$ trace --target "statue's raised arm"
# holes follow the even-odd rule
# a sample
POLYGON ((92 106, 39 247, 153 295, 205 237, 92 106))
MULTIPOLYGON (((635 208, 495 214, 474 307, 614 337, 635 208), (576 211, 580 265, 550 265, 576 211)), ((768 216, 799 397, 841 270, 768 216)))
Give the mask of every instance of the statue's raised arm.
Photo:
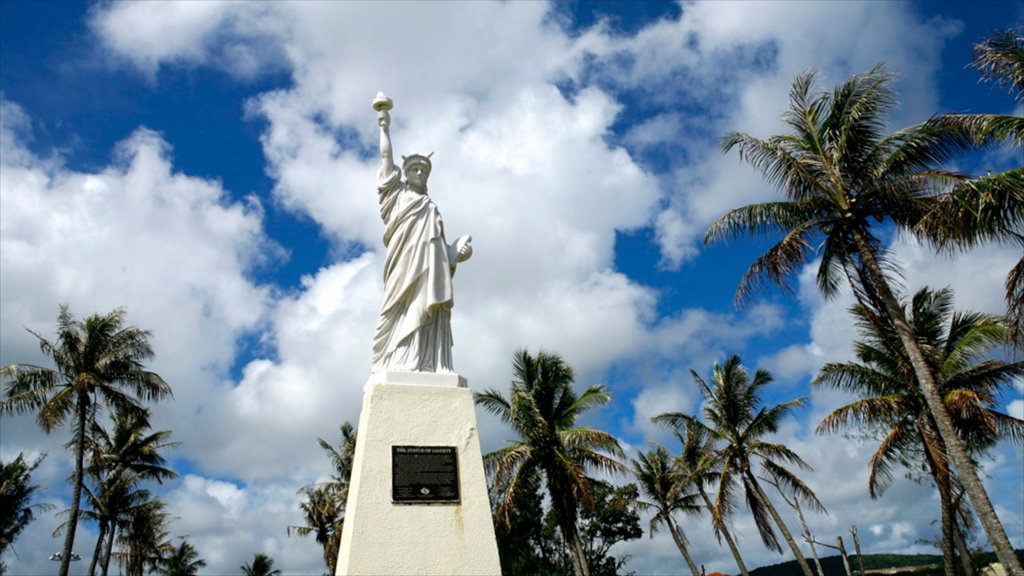
POLYGON ((373 103, 374 110, 378 111, 378 124, 380 128, 380 153, 382 161, 379 173, 384 176, 390 174, 394 168, 393 152, 389 134, 390 122, 390 111, 393 106, 392 100, 384 95, 383 92, 379 92, 373 103))
POLYGON ((393 102, 379 92, 372 105, 378 114, 381 162, 377 185, 381 217, 385 225, 384 300, 374 338, 373 353, 373 371, 453 372, 452 353, 451 311, 453 306, 452 278, 458 263, 469 259, 472 254, 471 237, 463 235, 450 245, 446 242, 443 221, 437 208, 427 192, 427 182, 432 167, 431 154, 403 156, 401 170, 395 164, 389 130, 393 102))

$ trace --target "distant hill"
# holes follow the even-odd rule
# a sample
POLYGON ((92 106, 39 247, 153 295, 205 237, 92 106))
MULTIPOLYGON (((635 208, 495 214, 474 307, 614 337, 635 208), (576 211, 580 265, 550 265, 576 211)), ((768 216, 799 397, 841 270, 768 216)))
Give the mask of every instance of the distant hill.
MULTIPOLYGON (((942 555, 915 555, 893 554, 864 554, 864 570, 869 570, 896 567, 921 566, 932 564, 942 565, 942 555)), ((750 570, 750 576, 802 576, 803 574, 797 562, 794 560, 750 570)), ((819 558, 826 576, 845 576, 845 570, 840 555, 819 558)), ((986 553, 981 557, 985 565, 997 561, 994 553, 986 553)), ((859 567, 855 554, 849 554, 849 559, 852 570, 855 574, 859 567)), ((1016 550, 1017 557, 1024 563, 1024 550, 1016 550)), ((813 559, 808 555, 807 559, 814 571, 813 559)), ((941 569, 933 571, 935 575, 941 574, 941 569)))

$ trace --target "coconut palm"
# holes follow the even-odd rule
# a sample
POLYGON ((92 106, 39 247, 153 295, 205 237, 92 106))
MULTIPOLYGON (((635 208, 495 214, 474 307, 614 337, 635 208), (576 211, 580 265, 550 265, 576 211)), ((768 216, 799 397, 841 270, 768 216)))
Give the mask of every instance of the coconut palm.
MULTIPOLYGON (((831 412, 818 427, 819 432, 831 432, 854 427, 880 431, 883 440, 870 461, 869 492, 872 498, 879 497, 892 480, 892 468, 906 462, 922 463, 931 476, 939 492, 943 533, 942 546, 947 574, 954 575, 954 551, 957 507, 954 503, 954 491, 957 481, 949 466, 945 447, 921 395, 904 349, 892 326, 883 321, 877 311, 861 306, 856 306, 851 310, 863 339, 855 343, 857 362, 831 363, 822 368, 813 384, 854 393, 859 398, 831 412)), ((1024 442, 1024 422, 998 411, 998 394, 1015 377, 1024 374, 1024 362, 1006 362, 988 357, 994 349, 1009 340, 1009 329, 1000 317, 979 313, 953 313, 953 291, 922 288, 907 306, 907 317, 917 339, 928 353, 928 361, 959 436, 971 451, 985 450, 1003 436, 1019 443, 1024 442)))
POLYGON ((568 547, 576 576, 590 576, 577 523, 579 506, 593 507, 587 471, 626 472, 627 468, 616 459, 624 457, 617 440, 606 432, 577 425, 577 421, 586 411, 611 402, 604 385, 593 385, 577 396, 572 386, 574 374, 572 369, 560 356, 541 351, 532 357, 524 348, 516 352, 513 358, 514 377, 508 399, 494 389, 474 395, 476 403, 498 416, 515 431, 519 438, 508 446, 485 456, 485 465, 492 476, 495 491, 500 495, 499 516, 508 524, 511 511, 530 484, 529 479, 538 472, 542 474, 559 528, 568 547))
POLYGON ((296 534, 302 536, 314 533, 317 543, 322 546, 325 560, 330 574, 334 574, 340 545, 344 521, 344 517, 354 458, 357 435, 351 423, 346 421, 339 428, 341 437, 337 448, 322 438, 317 439, 320 446, 327 454, 334 470, 330 481, 306 486, 300 489, 299 493, 307 497, 300 505, 306 524, 302 526, 288 526, 287 531, 288 535, 296 534))
POLYGON ((207 563, 200 556, 197 550, 186 540, 182 540, 181 544, 173 549, 169 555, 158 562, 158 573, 162 576, 196 576, 200 568, 205 567, 207 563))
POLYGON ((72 419, 75 468, 72 482, 73 493, 60 570, 61 576, 67 576, 76 532, 84 475, 84 460, 87 436, 99 408, 105 405, 121 409, 139 409, 141 401, 158 400, 171 395, 171 388, 156 374, 144 369, 143 362, 153 357, 149 331, 124 326, 125 310, 117 309, 107 315, 93 315, 82 321, 74 319, 67 306, 62 305, 58 318, 58 337, 55 343, 30 330, 39 340, 42 353, 54 361, 56 369, 24 364, 11 364, 0 368, 0 378, 9 379, 6 396, 0 403, 0 412, 37 412, 37 422, 48 433, 72 419))
POLYGON ((352 424, 346 421, 339 426, 340 436, 338 448, 321 438, 318 438, 318 444, 327 454, 335 471, 332 477, 331 485, 339 502, 339 507, 344 510, 347 499, 353 466, 357 435, 352 424))
POLYGON ((679 511, 693 513, 699 509, 695 494, 684 493, 684 477, 673 469, 673 458, 664 447, 658 446, 644 453, 639 453, 637 459, 633 461, 633 473, 637 480, 638 488, 646 500, 637 500, 637 504, 642 508, 654 512, 649 525, 649 533, 652 538, 659 523, 665 523, 677 547, 684 558, 692 574, 700 573, 687 548, 687 538, 679 525, 673 520, 672 515, 679 511))
MULTIPOLYGON (((715 508, 707 492, 707 488, 716 484, 720 477, 719 455, 714 448, 714 443, 703 426, 693 420, 685 420, 680 427, 672 427, 682 446, 681 451, 675 462, 675 469, 687 480, 684 480, 695 487, 706 509, 710 512, 715 508)), ((725 524, 725 517, 722 522, 714 526, 719 542, 724 538, 736 562, 742 576, 748 576, 749 574, 735 541, 725 524)), ((731 503, 721 509, 735 509, 731 503)))
POLYGON ((1001 87, 1008 87, 1016 99, 1024 99, 1024 37, 1019 30, 1008 29, 1001 31, 995 31, 993 37, 974 46, 974 60, 972 65, 981 72, 984 80, 994 81, 1001 87))
POLYGON ((780 421, 793 409, 802 405, 806 397, 769 407, 762 406, 759 391, 773 379, 767 371, 758 369, 751 380, 738 355, 733 355, 723 364, 714 365, 711 387, 698 373, 690 371, 705 398, 703 422, 682 413, 664 413, 655 417, 655 421, 677 426, 687 423, 703 426, 709 436, 718 443, 721 469, 717 494, 712 511, 712 518, 717 530, 724 528, 724 518, 731 515, 736 484, 742 485, 746 500, 765 546, 782 553, 772 525, 773 521, 788 545, 806 576, 814 576, 797 544, 754 473, 753 462, 759 461, 764 471, 810 506, 823 510, 823 506, 810 489, 782 463, 792 464, 809 471, 810 466, 786 446, 765 441, 764 436, 777 431, 780 421))
MULTIPOLYGON (((940 196, 934 206, 915 228, 916 233, 932 242, 940 250, 950 252, 969 249, 980 243, 999 242, 1019 246, 1024 252, 1024 167, 1019 166, 1007 171, 983 176, 958 183, 947 193, 940 196)), ((982 79, 993 81, 1006 88, 1016 100, 1024 99, 1024 37, 1018 29, 994 32, 993 37, 974 46, 974 65, 982 74, 982 79)), ((992 140, 1009 140, 1016 148, 1024 144, 1024 117, 977 114, 944 114, 929 121, 945 130, 958 131, 982 144, 992 140)), ((1016 344, 1024 348, 1024 257, 1008 273, 1005 285, 1008 316, 1016 344)))
POLYGON ((97 563, 102 558, 102 574, 107 575, 109 568, 110 556, 116 532, 125 519, 124 511, 130 508, 138 497, 136 487, 141 481, 154 480, 161 484, 164 480, 176 478, 178 474, 165 466, 166 461, 160 453, 162 449, 175 447, 178 443, 169 441, 171 430, 149 433, 149 409, 120 411, 114 413, 112 433, 98 424, 94 425, 89 444, 90 457, 89 468, 90 476, 95 479, 95 489, 90 492, 90 501, 94 503, 99 530, 96 546, 89 572, 90 576, 94 574, 97 563))
POLYGON ((773 283, 792 293, 791 279, 811 258, 820 258, 817 274, 818 289, 828 298, 837 294, 845 276, 860 302, 872 305, 884 313, 903 343, 924 398, 972 503, 1000 560, 1015 576, 1024 576, 1009 541, 966 450, 956 433, 920 345, 916 342, 889 279, 893 266, 887 259, 880 240, 872 231, 874 224, 888 220, 900 227, 913 228, 935 202, 935 194, 969 177, 938 168, 962 152, 994 141, 1000 132, 951 129, 949 124, 927 122, 884 135, 884 116, 895 107, 890 74, 879 66, 866 74, 853 76, 830 93, 812 94, 815 73, 798 75, 790 91, 790 108, 782 117, 792 132, 763 140, 738 132, 727 133, 722 140, 723 152, 738 147, 740 158, 760 171, 769 183, 785 191, 786 200, 755 204, 732 210, 711 225, 705 236, 706 244, 740 236, 777 232, 784 237, 754 262, 741 281, 736 297, 745 302, 755 288, 773 283))
POLYGON ((256 553, 251 564, 247 562, 240 567, 244 576, 277 576, 281 574, 281 570, 273 568, 274 560, 267 555, 262 553, 256 553))
POLYGON ((110 555, 118 557, 119 563, 124 567, 126 576, 142 576, 147 568, 151 571, 156 570, 162 561, 176 550, 167 527, 170 516, 165 510, 166 506, 162 501, 156 498, 146 489, 138 491, 132 501, 131 506, 124 511, 125 519, 117 538, 119 549, 110 555))
MULTIPOLYGON (((45 455, 38 456, 31 464, 26 459, 24 454, 20 453, 12 461, 5 463, 0 460, 0 557, 34 518, 36 511, 45 511, 53 507, 46 503, 31 504, 39 486, 31 484, 31 474, 38 467, 45 455)), ((0 563, 0 575, 4 572, 2 563, 0 563)))

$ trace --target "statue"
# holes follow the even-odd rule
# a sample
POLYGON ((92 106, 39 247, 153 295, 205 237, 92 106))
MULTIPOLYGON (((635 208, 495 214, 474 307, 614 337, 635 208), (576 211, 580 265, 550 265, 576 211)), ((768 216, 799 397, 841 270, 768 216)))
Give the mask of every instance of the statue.
POLYGON ((453 302, 452 280, 457 264, 469 259, 472 254, 471 236, 462 236, 450 245, 446 241, 443 222, 437 207, 427 193, 427 182, 431 169, 431 154, 404 156, 401 170, 395 165, 389 132, 392 101, 379 92, 372 106, 378 111, 381 163, 378 174, 378 188, 380 212, 385 228, 384 300, 374 337, 372 363, 374 371, 453 372, 451 317, 453 302))

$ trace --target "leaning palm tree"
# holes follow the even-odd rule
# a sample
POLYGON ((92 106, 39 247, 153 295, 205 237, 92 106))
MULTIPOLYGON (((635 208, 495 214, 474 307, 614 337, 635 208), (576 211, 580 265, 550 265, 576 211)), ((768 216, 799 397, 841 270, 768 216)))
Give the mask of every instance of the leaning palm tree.
POLYGON ((938 168, 962 152, 996 140, 999 131, 989 131, 983 140, 980 132, 953 129, 941 123, 928 122, 883 135, 885 115, 895 107, 890 74, 879 66, 866 74, 853 76, 831 93, 812 94, 815 73, 798 75, 790 91, 790 108, 782 117, 792 132, 763 140, 736 131, 722 137, 723 152, 738 147, 740 158, 757 168, 771 184, 785 191, 786 200, 755 204, 732 210, 711 225, 705 236, 706 244, 745 235, 781 233, 782 239, 754 262, 741 281, 736 298, 743 303, 757 287, 775 283, 792 293, 791 279, 811 258, 820 258, 817 275, 818 289, 828 298, 837 294, 845 276, 861 303, 875 306, 890 320, 903 344, 924 398, 959 476, 1000 561, 1016 576, 1024 574, 967 451, 957 436, 926 359, 926 354, 913 335, 889 278, 895 265, 887 260, 882 244, 872 230, 875 223, 887 220, 902 228, 913 228, 934 202, 934 195, 952 184, 969 180, 967 176, 938 168))
POLYGON ((199 556, 198 552, 187 540, 183 540, 179 546, 175 548, 169 555, 158 563, 158 573, 162 576, 196 576, 200 568, 206 567, 207 562, 199 556))
POLYGON ((587 470, 624 473, 628 469, 616 459, 624 457, 618 441, 607 432, 577 425, 577 421, 586 411, 611 402, 604 385, 592 385, 578 396, 572 386, 574 375, 572 368, 559 356, 541 351, 533 357, 523 348, 513 356, 514 378, 508 399, 494 389, 474 394, 477 403, 512 427, 519 437, 508 446, 485 456, 485 465, 493 478, 494 489, 501 499, 497 513, 508 525, 511 512, 537 472, 543 476, 557 523, 568 547, 576 576, 590 576, 577 523, 579 506, 593 506, 587 470))
POLYGON ((637 504, 642 508, 653 512, 649 527, 649 535, 653 537, 660 522, 665 524, 692 574, 700 573, 688 549, 686 536, 679 525, 673 520, 673 514, 681 512, 693 513, 699 509, 695 494, 684 493, 684 476, 676 472, 673 468, 671 455, 664 447, 658 446, 644 453, 639 453, 637 459, 633 461, 633 473, 636 478, 639 491, 647 500, 637 500, 637 504))
MULTIPOLYGON (((675 462, 675 468, 686 480, 695 487, 705 508, 710 512, 715 508, 707 492, 707 488, 716 484, 720 479, 719 469, 720 455, 714 448, 714 442, 701 423, 687 420, 679 427, 672 427, 682 446, 681 451, 675 462)), ((722 522, 714 526, 719 542, 724 538, 736 562, 742 576, 748 576, 748 571, 733 537, 725 524, 724 517, 722 522)), ((720 508, 724 510, 732 510, 735 506, 730 503, 720 508)))
POLYGON ((810 466, 786 446, 765 441, 763 437, 777 431, 780 421, 793 409, 802 405, 806 397, 769 407, 762 406, 760 391, 773 379, 767 371, 758 369, 751 380, 738 355, 732 355, 725 363, 714 365, 711 387, 696 371, 690 371, 704 396, 703 421, 681 413, 665 413, 654 417, 655 421, 677 426, 687 423, 702 425, 708 434, 718 442, 721 466, 718 491, 712 512, 712 518, 717 530, 723 528, 724 518, 731 513, 733 496, 737 484, 742 485, 746 500, 765 546, 782 553, 772 525, 773 521, 789 546, 806 576, 814 575, 791 534, 754 473, 753 463, 758 460, 765 472, 810 506, 823 510, 823 506, 807 485, 782 464, 788 463, 810 471, 810 466))
MULTIPOLYGON (((855 343, 856 362, 826 364, 821 370, 813 384, 854 393, 859 398, 831 412, 818 427, 819 432, 831 432, 853 427, 878 431, 882 439, 870 462, 869 493, 872 498, 880 496, 892 479, 892 468, 904 463, 921 463, 931 476, 939 492, 943 534, 942 545, 946 574, 953 576, 957 525, 954 492, 957 481, 949 466, 945 447, 922 398, 904 349, 892 326, 884 323, 877 312, 863 306, 856 306, 851 310, 863 339, 855 343)), ((907 308, 907 316, 917 338, 929 353, 928 360, 959 436, 973 452, 991 447, 1001 436, 1020 443, 1024 441, 1024 422, 997 411, 998 395, 1014 378, 1024 374, 1024 362, 1006 362, 989 357, 994 350, 1009 340, 1009 329, 1000 317, 979 313, 953 313, 953 291, 923 289, 917 292, 907 308)))
POLYGON ((136 494, 136 486, 143 481, 154 480, 161 485, 164 480, 176 478, 178 474, 165 466, 166 460, 159 452, 164 449, 176 447, 179 443, 168 441, 172 431, 167 430, 149 433, 149 409, 118 411, 114 414, 112 432, 99 425, 95 425, 89 443, 90 461, 89 466, 90 476, 95 479, 95 488, 90 498, 102 512, 97 516, 99 534, 88 576, 93 576, 98 562, 102 559, 102 574, 107 575, 109 568, 110 556, 116 532, 124 522, 126 510, 132 505, 136 494))
POLYGON ((277 576, 281 574, 281 570, 273 568, 274 560, 267 555, 262 553, 256 553, 251 564, 247 562, 239 567, 245 576, 277 576))
POLYGON ((72 419, 73 439, 71 443, 75 453, 75 468, 72 481, 73 493, 60 570, 60 576, 67 576, 75 538, 84 480, 86 439, 98 409, 104 405, 126 410, 141 408, 140 401, 157 400, 171 396, 171 388, 156 374, 144 369, 143 362, 153 357, 149 331, 124 326, 125 310, 117 309, 107 315, 93 315, 82 321, 74 319, 67 306, 62 305, 58 318, 58 337, 55 343, 30 330, 39 341, 42 353, 54 361, 56 369, 24 364, 11 364, 0 368, 0 378, 9 379, 6 396, 0 403, 0 413, 22 413, 36 411, 38 424, 48 433, 72 419))

